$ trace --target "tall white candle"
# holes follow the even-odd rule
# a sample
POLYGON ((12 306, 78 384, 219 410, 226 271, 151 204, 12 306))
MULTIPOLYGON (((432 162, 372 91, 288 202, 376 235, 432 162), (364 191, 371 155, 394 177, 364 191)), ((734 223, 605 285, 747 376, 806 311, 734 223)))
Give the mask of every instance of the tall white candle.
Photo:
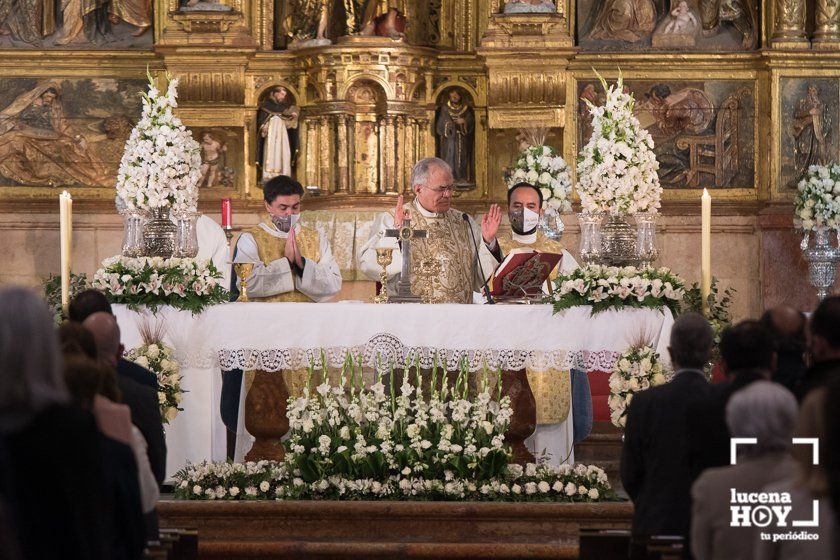
POLYGON ((60 240, 61 262, 61 302, 64 313, 67 314, 69 304, 70 288, 70 278, 72 255, 72 199, 68 191, 63 191, 60 196, 60 240))
POLYGON ((704 314, 708 314, 708 298, 711 292, 711 279, 712 277, 711 268, 711 198, 705 187, 701 198, 702 208, 701 250, 701 286, 702 306, 704 314))

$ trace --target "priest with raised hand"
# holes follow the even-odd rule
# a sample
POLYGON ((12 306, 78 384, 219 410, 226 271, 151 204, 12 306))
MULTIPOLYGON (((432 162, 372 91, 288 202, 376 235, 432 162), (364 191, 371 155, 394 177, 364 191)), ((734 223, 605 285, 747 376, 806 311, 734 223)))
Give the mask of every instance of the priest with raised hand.
POLYGON ((260 224, 241 235, 236 246, 234 264, 254 264, 249 274, 238 277, 237 284, 241 294, 244 280, 248 301, 291 302, 325 301, 340 291, 342 280, 339 267, 332 254, 328 240, 315 229, 300 224, 301 201, 304 191, 300 183, 287 176, 280 175, 267 182, 263 187, 265 207, 268 215, 260 224))
MULTIPOLYGON (((543 372, 527 371, 527 377, 535 398, 537 426, 534 433, 524 443, 537 458, 544 453, 548 462, 557 465, 567 461, 573 463, 572 448, 574 440, 574 422, 570 410, 577 410, 572 404, 571 371, 553 369, 543 372)), ((543 195, 539 188, 528 183, 518 183, 508 190, 508 215, 511 226, 511 234, 499 236, 498 241, 505 256, 511 254, 535 251, 563 255, 560 262, 550 275, 550 281, 557 277, 558 272, 567 274, 579 266, 569 252, 565 250, 560 242, 551 239, 538 229, 539 220, 543 213, 543 195)), ((581 417, 581 425, 592 421, 581 417)), ((581 413, 587 408, 580 405, 581 413)))
POLYGON ((377 217, 372 228, 372 236, 357 253, 358 268, 370 279, 379 281, 381 268, 377 261, 376 248, 393 248, 393 262, 386 268, 389 293, 394 293, 402 268, 402 256, 396 237, 388 237, 385 231, 402 228, 405 217, 409 216, 412 229, 426 231, 426 237, 410 240, 411 292, 429 303, 473 303, 473 292, 480 292, 485 281, 502 259, 496 236, 501 219, 501 211, 498 205, 492 205, 480 225, 464 212, 451 208, 451 200, 455 188, 451 168, 445 161, 433 157, 423 159, 416 163, 412 171, 411 183, 415 196, 412 202, 405 204, 402 195, 398 198, 394 214, 384 213, 377 217))

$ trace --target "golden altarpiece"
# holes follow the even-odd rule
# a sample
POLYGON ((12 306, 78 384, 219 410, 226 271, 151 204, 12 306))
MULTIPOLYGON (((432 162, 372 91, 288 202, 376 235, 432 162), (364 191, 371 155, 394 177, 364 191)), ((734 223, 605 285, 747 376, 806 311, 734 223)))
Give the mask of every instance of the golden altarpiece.
MULTIPOLYGON (((696 232, 697 199, 704 186, 715 196, 716 236, 742 236, 747 268, 722 263, 717 275, 747 294, 742 312, 753 311, 785 292, 772 283, 787 271, 774 272, 780 250, 795 267, 788 206, 796 182, 808 165, 836 160, 840 144, 840 8, 829 0, 592 0, 283 0, 120 0, 100 13, 68 14, 52 3, 29 0, 30 20, 11 12, 0 24, 0 192, 6 216, 1 229, 40 228, 38 215, 55 212, 55 194, 64 187, 72 191, 81 215, 112 214, 113 186, 122 145, 139 112, 138 98, 147 70, 162 76, 164 70, 179 78, 179 114, 202 145, 207 171, 202 183, 201 210, 214 215, 222 198, 233 198, 236 214, 254 216, 261 206, 260 107, 280 85, 298 112, 292 173, 315 194, 305 204, 312 210, 365 213, 391 207, 396 194, 409 192, 412 163, 442 150, 439 119, 454 98, 471 116, 466 158, 455 205, 476 214, 505 197, 504 172, 515 162, 525 128, 547 128, 547 140, 571 163, 588 133, 588 112, 582 99, 599 100, 596 72, 612 80, 621 72, 636 98, 639 119, 655 138, 664 192, 662 259, 691 279, 696 262, 684 247, 696 232), (22 142, 19 123, 41 117, 56 137, 54 145, 22 142)), ((574 251, 575 219, 569 216, 566 243, 574 251)), ((51 267, 36 263, 33 270, 44 277, 51 267)), ((351 267, 352 245, 343 257, 351 267)))

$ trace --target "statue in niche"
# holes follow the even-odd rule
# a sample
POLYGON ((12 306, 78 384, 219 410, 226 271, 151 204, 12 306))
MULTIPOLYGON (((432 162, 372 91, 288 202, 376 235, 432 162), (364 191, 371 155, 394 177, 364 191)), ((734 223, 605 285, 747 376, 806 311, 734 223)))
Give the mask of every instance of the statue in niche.
POLYGON ((473 109, 463 99, 464 95, 460 88, 453 88, 445 95, 446 101, 438 107, 436 118, 436 133, 438 141, 438 156, 449 164, 452 169, 455 185, 462 186, 474 186, 474 180, 472 170, 472 158, 474 143, 475 120, 473 109))
POLYGON ((96 156, 97 152, 90 147, 87 131, 75 129, 65 118, 58 83, 46 82, 20 95, 0 112, 0 174, 22 184, 41 186, 49 186, 56 183, 85 186, 100 186, 107 182, 108 178, 104 163, 96 156))
POLYGON ((816 85, 810 84, 807 89, 807 95, 798 101, 795 111, 791 132, 794 140, 795 179, 803 177, 811 165, 825 165, 828 161, 828 150, 827 146, 830 129, 825 104, 820 97, 819 91, 816 85))
POLYGON ((326 37, 327 30, 333 11, 335 0, 292 0, 290 4, 290 10, 285 22, 285 27, 291 39, 290 48, 327 45, 331 44, 330 39, 326 37))
POLYGON ((210 132, 203 132, 201 139, 202 163, 200 169, 201 177, 197 186, 210 188, 217 187, 233 187, 233 176, 234 172, 232 168, 226 165, 227 145, 210 132))
POLYGON ((597 14, 593 25, 587 37, 594 40, 617 40, 629 42, 636 42, 646 37, 653 32, 657 19, 657 13, 656 8, 652 0, 605 0, 598 6, 593 5, 593 13, 597 14))
POLYGON ((258 136, 258 164, 261 171, 261 181, 265 182, 279 175, 292 176, 293 160, 296 154, 298 141, 297 134, 299 110, 294 104, 288 89, 282 86, 277 86, 269 90, 267 98, 260 105, 257 118, 258 136))
POLYGON ((555 13, 557 9, 554 3, 549 0, 507 0, 504 5, 504 13, 555 13))
POLYGON ((731 23, 742 37, 741 44, 744 49, 752 49, 756 47, 758 41, 757 8, 753 0, 698 0, 702 30, 702 36, 707 37, 713 37, 720 33, 721 23, 731 23))
POLYGON ((380 15, 366 23, 360 33, 360 35, 386 37, 395 40, 403 40, 405 37, 405 29, 406 21, 404 15, 396 8, 390 8, 387 13, 380 15))

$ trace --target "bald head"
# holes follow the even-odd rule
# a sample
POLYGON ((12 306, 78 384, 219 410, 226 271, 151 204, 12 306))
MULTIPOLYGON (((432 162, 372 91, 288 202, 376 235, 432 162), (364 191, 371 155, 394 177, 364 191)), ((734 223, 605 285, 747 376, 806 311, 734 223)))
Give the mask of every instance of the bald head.
POLYGON ((97 353, 101 361, 112 366, 116 366, 119 358, 122 353, 122 347, 120 341, 120 331, 115 317, 109 313, 103 312, 96 312, 87 317, 82 323, 93 335, 97 349, 97 353))
POLYGON ((804 331, 805 323, 805 318, 803 314, 795 308, 788 306, 780 306, 772 309, 767 312, 767 324, 775 331, 781 335, 786 336, 795 336, 804 331))

